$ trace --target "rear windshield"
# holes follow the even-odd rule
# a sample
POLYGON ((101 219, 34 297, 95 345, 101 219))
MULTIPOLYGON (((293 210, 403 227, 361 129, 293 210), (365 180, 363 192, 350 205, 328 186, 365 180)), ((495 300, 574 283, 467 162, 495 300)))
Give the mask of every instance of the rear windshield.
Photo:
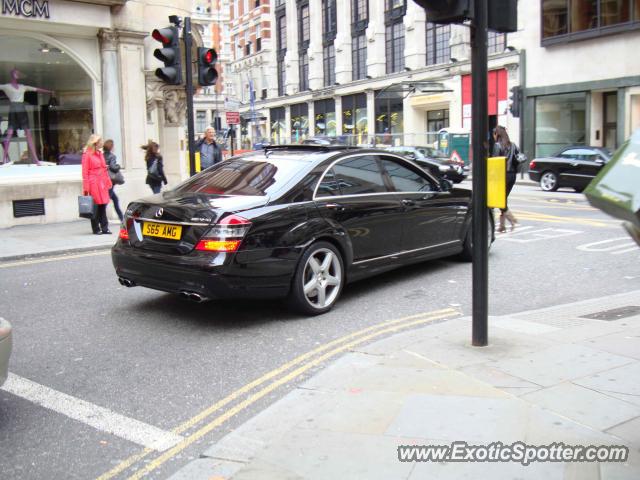
POLYGON ((225 161, 209 168, 176 187, 174 191, 181 193, 200 193, 218 195, 269 196, 282 187, 305 167, 304 163, 282 159, 278 159, 277 164, 263 161, 249 161, 236 159, 225 161))

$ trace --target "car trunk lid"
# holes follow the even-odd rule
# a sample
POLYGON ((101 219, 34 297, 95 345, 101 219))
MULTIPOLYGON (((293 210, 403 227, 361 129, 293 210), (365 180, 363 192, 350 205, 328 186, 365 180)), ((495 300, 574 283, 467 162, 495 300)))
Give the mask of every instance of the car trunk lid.
POLYGON ((131 204, 127 211, 127 230, 132 247, 172 254, 186 254, 192 251, 199 241, 215 223, 230 213, 236 213, 252 208, 263 206, 269 201, 266 196, 229 196, 212 194, 190 193, 176 194, 172 192, 161 194, 131 204))

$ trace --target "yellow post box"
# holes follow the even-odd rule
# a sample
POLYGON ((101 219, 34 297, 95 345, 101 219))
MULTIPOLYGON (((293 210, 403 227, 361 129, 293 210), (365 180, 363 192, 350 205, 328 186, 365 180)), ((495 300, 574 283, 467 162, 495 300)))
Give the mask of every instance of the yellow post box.
POLYGON ((506 157, 490 157, 487 161, 487 206, 490 208, 506 208, 506 157))

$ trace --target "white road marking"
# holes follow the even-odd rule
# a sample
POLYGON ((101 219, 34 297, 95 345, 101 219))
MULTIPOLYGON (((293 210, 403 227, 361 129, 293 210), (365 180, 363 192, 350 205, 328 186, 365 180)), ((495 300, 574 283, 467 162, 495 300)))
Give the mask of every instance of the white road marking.
POLYGON ((636 244, 628 237, 618 237, 610 239, 594 242, 577 246, 578 250, 589 252, 604 252, 616 255, 619 254, 631 252, 640 252, 640 250, 636 244))
POLYGON ((583 233, 582 231, 571 230, 569 229, 546 228, 523 227, 518 229, 518 228, 512 233, 501 238, 506 241, 521 243, 526 243, 563 237, 583 233))
POLYGON ((147 448, 159 451, 164 451, 183 441, 183 437, 178 435, 121 415, 104 408, 49 388, 19 376, 9 373, 6 383, 0 389, 1 389, 41 406, 88 425, 94 428, 114 435, 147 448))

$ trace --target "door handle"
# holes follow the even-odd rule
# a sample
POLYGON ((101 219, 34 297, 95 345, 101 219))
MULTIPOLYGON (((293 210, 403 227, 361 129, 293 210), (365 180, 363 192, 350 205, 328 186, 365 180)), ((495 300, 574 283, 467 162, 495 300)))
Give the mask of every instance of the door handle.
POLYGON ((346 208, 342 205, 337 203, 327 203, 326 206, 326 208, 333 210, 340 211, 344 211, 345 209, 346 208))
POLYGON ((574 167, 578 166, 578 163, 571 163, 571 166, 574 167))
POLYGON ((406 206, 414 206, 416 202, 410 199, 403 199, 402 202, 403 205, 406 206))

